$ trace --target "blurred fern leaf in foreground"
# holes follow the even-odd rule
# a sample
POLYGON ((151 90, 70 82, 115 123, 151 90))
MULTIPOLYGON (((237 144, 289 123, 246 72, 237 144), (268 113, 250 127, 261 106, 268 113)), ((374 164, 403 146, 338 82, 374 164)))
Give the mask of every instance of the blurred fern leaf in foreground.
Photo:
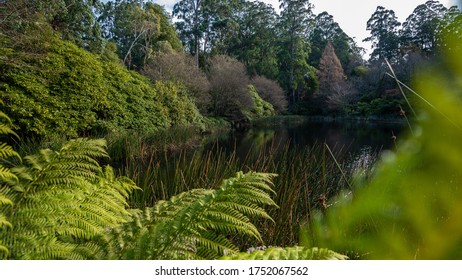
POLYGON ((460 47, 450 49, 442 65, 427 70, 415 83, 416 92, 421 95, 422 104, 416 104, 419 114, 418 120, 413 125, 414 134, 402 141, 395 152, 388 152, 384 154, 371 181, 352 195, 341 195, 337 204, 328 211, 327 215, 318 215, 309 230, 311 236, 310 245, 325 246, 339 252, 350 252, 362 258, 381 259, 462 259, 462 97, 462 52, 460 47))

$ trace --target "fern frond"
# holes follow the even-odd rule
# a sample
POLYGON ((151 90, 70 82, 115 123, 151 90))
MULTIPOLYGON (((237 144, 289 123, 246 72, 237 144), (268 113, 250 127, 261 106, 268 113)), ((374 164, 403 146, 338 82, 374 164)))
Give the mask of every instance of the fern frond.
MULTIPOLYGON (((0 259, 5 259, 9 252, 8 247, 3 245, 3 239, 1 233, 5 231, 11 230, 12 224, 6 215, 6 211, 12 207, 13 203, 12 199, 9 194, 7 186, 12 183, 17 182, 18 178, 14 175, 10 169, 2 165, 3 161, 0 161, 0 259)), ((17 136, 13 131, 10 126, 11 122, 7 115, 0 111, 0 135, 12 135, 17 136)), ((0 142, 0 159, 5 159, 11 157, 22 159, 19 155, 12 147, 7 144, 0 142)))
MULTIPOLYGON (((19 159, 20 157, 19 155, 12 147, 5 143, 0 143, 0 158, 2 158, 15 157, 19 159)), ((0 135, 2 135, 2 131, 0 129, 0 135)), ((1 128, 1 124, 0 126, 1 128)))
POLYGON ((11 169, 18 179, 9 186, 0 188, 13 200, 14 204, 7 213, 7 218, 15 225, 12 229, 0 233, 0 239, 9 250, 11 258, 24 259, 82 259, 99 257, 107 255, 108 241, 104 239, 108 229, 116 227, 127 221, 129 214, 126 209, 127 205, 126 199, 131 191, 137 188, 134 183, 127 178, 116 178, 110 167, 100 168, 96 158, 108 156, 105 150, 105 141, 99 140, 78 139, 68 142, 59 151, 43 150, 36 154, 26 157, 23 165, 11 169))
POLYGON ((257 250, 250 253, 241 253, 233 255, 229 255, 221 257, 222 260, 347 260, 349 257, 324 248, 309 248, 296 246, 294 247, 290 247, 284 248, 274 247, 268 248, 264 250, 257 250))
POLYGON ((5 123, 0 123, 0 135, 15 135, 13 136, 18 137, 18 135, 11 129, 10 124, 11 123, 3 124, 5 123))
POLYGON ((269 218, 262 206, 270 205, 276 206, 270 196, 273 174, 269 174, 250 172, 245 174, 239 171, 235 177, 223 181, 219 188, 215 190, 195 189, 178 195, 167 201, 159 201, 154 207, 141 211, 132 212, 131 220, 122 227, 111 232, 114 242, 113 247, 118 249, 122 258, 162 259, 190 259, 217 258, 227 253, 237 253, 237 248, 226 236, 236 234, 249 236, 261 241, 261 236, 250 218, 269 218))

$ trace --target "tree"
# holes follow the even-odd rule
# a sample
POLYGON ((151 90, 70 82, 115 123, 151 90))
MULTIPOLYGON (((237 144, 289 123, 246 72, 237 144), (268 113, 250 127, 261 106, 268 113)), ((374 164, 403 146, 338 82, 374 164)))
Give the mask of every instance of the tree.
POLYGON ((185 86, 201 113, 206 114, 210 104, 210 97, 209 92, 210 88, 210 84, 205 74, 202 70, 194 66, 194 58, 190 55, 178 52, 173 52, 171 53, 161 53, 154 57, 151 62, 143 67, 142 74, 150 78, 154 82, 159 80, 179 82, 185 86))
POLYGON ((284 87, 289 93, 290 97, 289 101, 293 104, 299 101, 301 93, 305 90, 305 76, 311 71, 307 61, 310 49, 307 39, 309 31, 313 18, 313 5, 307 0, 279 0, 281 11, 282 9, 279 24, 279 29, 281 41, 281 51, 279 55, 280 63, 280 80, 284 87))
POLYGON ((351 90, 349 90, 341 63, 336 54, 333 46, 331 42, 328 42, 323 52, 319 65, 318 77, 319 81, 319 97, 321 105, 327 105, 330 110, 338 110, 343 108, 348 102, 351 96, 351 90))
POLYGON ((173 15, 177 17, 179 20, 176 25, 181 39, 191 54, 193 54, 195 58, 195 63, 196 67, 199 67, 199 57, 201 50, 200 46, 202 43, 204 52, 205 52, 213 37, 219 36, 219 30, 226 30, 230 13, 233 8, 241 1, 233 0, 229 1, 219 0, 181 0, 173 6, 173 15))
POLYGON ((43 19, 52 26, 54 30, 60 32, 63 38, 72 42, 91 51, 100 52, 102 47, 101 32, 100 26, 96 21, 94 10, 99 8, 101 4, 100 0, 49 0, 45 1, 25 0, 19 0, 11 1, 0 1, 0 14, 2 19, 0 23, 1 29, 6 34, 13 32, 22 32, 32 24, 43 19))
POLYGON ((363 40, 364 41, 372 43, 373 51, 371 55, 371 60, 379 60, 386 59, 393 61, 399 57, 399 38, 398 29, 401 24, 392 10, 388 10, 381 6, 378 6, 376 10, 367 23, 367 30, 371 32, 371 36, 363 40))
POLYGON ((164 10, 161 6, 149 2, 144 4, 142 0, 117 0, 114 2, 107 2, 104 6, 103 12, 99 19, 101 23, 106 31, 104 35, 106 39, 115 41, 118 47, 119 56, 128 68, 132 68, 141 69, 154 55, 154 53, 164 47, 163 44, 167 44, 169 48, 180 50, 182 46, 170 21, 164 10))
POLYGON ((255 88, 258 93, 262 99, 270 103, 278 113, 283 113, 287 111, 288 106, 288 102, 285 94, 283 90, 278 83, 263 76, 259 76, 257 75, 251 79, 251 83, 255 88))
POLYGON ((212 115, 226 117, 233 119, 244 119, 243 112, 248 111, 254 106, 252 98, 248 91, 249 78, 246 74, 245 66, 240 62, 232 58, 223 55, 219 55, 212 58, 210 62, 210 67, 208 75, 211 86, 212 106, 212 115))
POLYGON ((275 28, 277 20, 277 15, 272 6, 261 2, 257 1, 255 2, 244 2, 239 9, 235 11, 234 15, 238 28, 235 34, 231 34, 224 43, 225 47, 224 52, 236 58, 245 64, 250 75, 262 75, 272 79, 277 79, 278 73, 277 53, 276 32, 275 28))
POLYGON ((329 93, 331 90, 333 85, 340 82, 345 80, 345 77, 341 63, 336 54, 333 46, 331 42, 328 42, 323 52, 321 59, 320 59, 318 75, 319 81, 319 92, 329 93))
POLYGON ((360 56, 361 51, 352 38, 347 35, 334 20, 333 16, 325 12, 324 12, 316 16, 313 30, 310 34, 311 50, 309 61, 311 66, 318 67, 322 53, 328 42, 331 42, 333 46, 337 51, 337 55, 345 70, 355 56, 360 56))
POLYGON ((452 6, 454 7, 449 8, 445 16, 441 22, 438 29, 439 36, 438 37, 438 46, 443 48, 446 50, 455 51, 454 49, 460 48, 460 45, 452 45, 450 49, 448 43, 452 41, 462 41, 462 13, 457 6, 452 6))
POLYGON ((411 15, 406 20, 403 25, 403 29, 401 35, 404 46, 414 46, 426 54, 431 54, 435 52, 437 46, 438 28, 446 14, 447 10, 442 4, 437 1, 431 0, 424 4, 417 6, 411 15))

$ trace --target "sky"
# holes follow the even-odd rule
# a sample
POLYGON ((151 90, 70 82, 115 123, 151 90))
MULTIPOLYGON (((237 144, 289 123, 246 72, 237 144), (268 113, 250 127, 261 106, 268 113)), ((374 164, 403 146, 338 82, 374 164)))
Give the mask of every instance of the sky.
MULTIPOLYGON (((315 5, 314 13, 319 14, 326 11, 334 17, 334 19, 349 36, 354 38, 358 45, 364 48, 370 53, 370 43, 363 42, 361 41, 370 35, 366 28, 367 22, 378 6, 382 6, 388 9, 393 10, 402 24, 418 5, 424 4, 427 0, 311 0, 310 2, 315 5)), ((177 0, 154 0, 153 2, 164 5, 169 12, 177 0)), ((278 0, 259 0, 272 5, 278 11, 279 4, 278 0)), ((440 0, 439 2, 448 7, 456 4, 457 0, 440 0)))

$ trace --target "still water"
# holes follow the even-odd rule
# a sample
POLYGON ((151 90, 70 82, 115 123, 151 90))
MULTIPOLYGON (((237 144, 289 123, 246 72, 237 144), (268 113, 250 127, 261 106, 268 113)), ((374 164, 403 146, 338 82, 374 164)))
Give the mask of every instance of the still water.
POLYGON ((218 145, 226 149, 235 151, 238 157, 243 158, 253 153, 276 146, 282 147, 287 145, 292 149, 296 149, 310 147, 316 144, 327 144, 338 157, 342 158, 346 156, 354 156, 366 150, 378 152, 393 148, 398 140, 405 132, 405 127, 402 123, 392 122, 341 121, 332 122, 305 120, 292 120, 280 120, 255 126, 247 131, 241 131, 233 132, 225 138, 218 141, 218 145))

